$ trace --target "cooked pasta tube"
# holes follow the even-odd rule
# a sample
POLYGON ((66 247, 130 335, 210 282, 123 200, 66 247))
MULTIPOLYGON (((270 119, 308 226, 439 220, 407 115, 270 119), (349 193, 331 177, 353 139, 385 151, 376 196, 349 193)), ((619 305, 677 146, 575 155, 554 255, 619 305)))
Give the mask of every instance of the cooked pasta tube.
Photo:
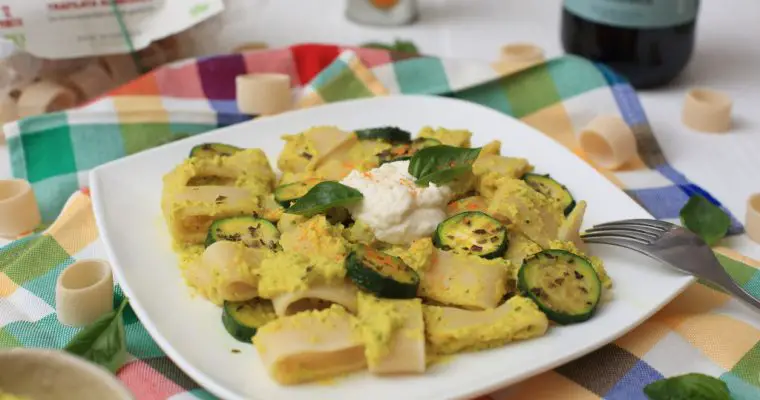
POLYGON ((548 320, 531 299, 515 295, 497 308, 481 311, 469 311, 456 308, 433 306, 423 306, 427 341, 431 346, 430 351, 437 354, 450 354, 462 351, 470 351, 479 350, 501 346, 512 341, 526 339, 543 335, 548 330, 548 320))
POLYGON ((487 260, 477 256, 455 254, 448 252, 436 250, 435 258, 431 266, 424 272, 420 286, 419 295, 438 302, 473 309, 485 309, 495 307, 505 294, 508 276, 508 262, 502 259, 487 260))
POLYGON ((327 308, 332 304, 337 304, 344 307, 353 313, 357 312, 357 291, 356 286, 345 281, 331 284, 315 284, 304 290, 286 293, 276 296, 271 300, 275 311, 278 316, 286 316, 309 310, 315 310, 327 308))
POLYGON ((388 374, 421 373, 425 371, 426 361, 424 325, 421 298, 405 300, 380 299, 368 294, 360 292, 358 298, 359 317, 361 325, 369 371, 375 374, 388 374))
POLYGON ((560 225, 558 233, 558 240, 563 241, 570 241, 580 250, 585 251, 586 247, 584 242, 580 239, 580 231, 587 205, 586 201, 580 201, 567 216, 564 222, 560 225))
POLYGON ((253 342, 262 361, 273 378, 281 384, 294 384, 327 378, 361 369, 367 366, 357 320, 341 306, 333 305, 329 309, 303 312, 290 316, 280 318, 265 325, 258 330, 253 342))
POLYGON ((222 186, 198 186, 196 187, 187 187, 172 191, 165 187, 162 202, 163 211, 173 238, 179 242, 190 243, 203 243, 206 237, 208 229, 214 220, 239 215, 250 215, 260 210, 258 198, 245 188, 222 186))
MULTIPOLYGON (((211 282, 205 283, 211 285, 209 292, 217 291, 220 300, 235 301, 242 301, 249 300, 257 296, 258 277, 255 272, 261 262, 267 255, 267 250, 248 248, 242 242, 219 241, 206 248, 202 256, 203 268, 211 272, 211 282)), ((201 277, 201 279, 208 279, 208 277, 201 277)))

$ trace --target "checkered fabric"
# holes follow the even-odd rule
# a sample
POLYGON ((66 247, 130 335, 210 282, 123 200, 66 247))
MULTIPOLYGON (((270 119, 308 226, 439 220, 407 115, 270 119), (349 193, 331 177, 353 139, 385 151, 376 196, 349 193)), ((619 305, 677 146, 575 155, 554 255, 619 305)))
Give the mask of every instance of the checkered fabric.
MULTIPOLYGON (((298 106, 307 107, 348 99, 400 93, 429 94, 454 97, 476 102, 516 117, 547 134, 583 157, 572 134, 600 113, 620 113, 637 135, 639 158, 618 172, 600 171, 660 219, 674 219, 689 196, 698 192, 717 204, 716 200, 666 163, 633 89, 607 68, 576 57, 560 57, 502 77, 485 63, 322 45, 301 45, 287 48, 190 60, 167 66, 142 77, 77 110, 25 119, 5 126, 14 176, 31 181, 50 228, 0 248, 0 347, 63 347, 77 330, 59 324, 54 313, 54 284, 59 273, 78 258, 106 258, 94 221, 87 187, 87 171, 105 162, 174 140, 253 118, 240 113, 235 102, 235 75, 257 72, 288 73, 301 95, 298 106)), ((656 379, 688 372, 702 372, 724 379, 736 399, 760 399, 760 319, 729 296, 697 283, 645 323, 623 337, 578 360, 480 399, 643 399, 642 387, 656 379)), ((213 398, 169 361, 131 311, 125 317, 130 361, 117 375, 140 399, 213 398)), ((748 291, 760 297, 760 264, 723 247, 715 250, 725 269, 748 291)), ((742 226, 733 218, 732 234, 742 233, 742 226)), ((117 301, 123 296, 117 286, 117 301)))

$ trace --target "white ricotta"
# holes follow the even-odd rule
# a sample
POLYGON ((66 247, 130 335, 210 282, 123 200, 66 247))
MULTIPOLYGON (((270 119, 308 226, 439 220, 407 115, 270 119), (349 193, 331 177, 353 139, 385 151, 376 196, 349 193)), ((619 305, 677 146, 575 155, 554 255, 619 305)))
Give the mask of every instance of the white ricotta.
POLYGON ((409 161, 400 161, 385 164, 368 172, 353 171, 340 182, 360 191, 364 197, 362 201, 350 207, 349 211, 354 219, 362 221, 372 229, 376 238, 390 244, 407 244, 417 239, 430 236, 435 230, 437 225, 446 218, 445 208, 451 196, 451 189, 447 186, 438 186, 432 183, 427 187, 418 187, 415 183, 415 178, 408 173, 409 161))

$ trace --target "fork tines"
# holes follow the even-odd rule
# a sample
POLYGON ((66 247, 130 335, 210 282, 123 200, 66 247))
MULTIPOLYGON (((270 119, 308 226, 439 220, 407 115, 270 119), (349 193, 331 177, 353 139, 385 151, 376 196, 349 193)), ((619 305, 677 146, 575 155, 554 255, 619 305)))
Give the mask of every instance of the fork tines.
POLYGON ((642 219, 630 219, 600 224, 595 226, 581 234, 583 241, 591 241, 594 239, 621 239, 628 240, 645 245, 651 244, 663 234, 676 226, 665 221, 642 219))

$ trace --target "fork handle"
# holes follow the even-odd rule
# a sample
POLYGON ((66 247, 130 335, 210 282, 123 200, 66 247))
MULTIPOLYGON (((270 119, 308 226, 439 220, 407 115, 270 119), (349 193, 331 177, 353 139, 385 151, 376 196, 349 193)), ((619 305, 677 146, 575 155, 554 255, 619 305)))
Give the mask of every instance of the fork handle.
POLYGON ((725 270, 715 258, 715 263, 717 264, 717 268, 713 268, 714 273, 707 274, 701 277, 702 278, 732 294, 747 304, 753 307, 760 312, 760 300, 752 295, 739 285, 725 270))

